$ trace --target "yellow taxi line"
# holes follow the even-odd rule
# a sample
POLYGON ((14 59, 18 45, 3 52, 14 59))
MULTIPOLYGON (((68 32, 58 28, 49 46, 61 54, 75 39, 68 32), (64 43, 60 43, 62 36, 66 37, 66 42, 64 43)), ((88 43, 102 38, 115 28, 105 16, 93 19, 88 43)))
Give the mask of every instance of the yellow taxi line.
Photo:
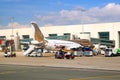
POLYGON ((0 75, 8 74, 12 74, 17 72, 15 71, 2 71, 4 72, 0 72, 0 75))

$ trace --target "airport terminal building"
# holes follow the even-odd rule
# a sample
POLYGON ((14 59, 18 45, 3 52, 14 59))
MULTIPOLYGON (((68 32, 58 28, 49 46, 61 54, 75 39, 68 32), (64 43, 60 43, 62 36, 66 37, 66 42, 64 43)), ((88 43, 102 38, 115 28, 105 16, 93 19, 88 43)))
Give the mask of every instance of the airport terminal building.
MULTIPOLYGON (((115 22, 111 23, 99 23, 93 24, 71 25, 55 26, 41 27, 40 25, 40 28, 45 37, 51 39, 61 39, 65 40, 80 39, 88 39, 94 43, 95 44, 100 44, 114 46, 117 48, 119 48, 120 46, 120 22, 115 22)), ((0 39, 8 39, 6 40, 14 39, 16 35, 17 32, 21 40, 30 40, 34 38, 33 35, 34 37, 34 31, 32 27, 28 27, 30 28, 25 28, 9 29, 1 29, 0 32, 0 39)))

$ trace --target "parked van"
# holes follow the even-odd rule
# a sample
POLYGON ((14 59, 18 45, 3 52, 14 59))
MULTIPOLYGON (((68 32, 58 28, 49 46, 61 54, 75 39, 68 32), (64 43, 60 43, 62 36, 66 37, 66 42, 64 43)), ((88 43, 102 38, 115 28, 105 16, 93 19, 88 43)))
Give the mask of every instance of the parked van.
POLYGON ((112 48, 106 48, 105 51, 105 57, 108 57, 117 56, 117 55, 116 51, 112 48))
POLYGON ((93 56, 93 53, 90 47, 86 47, 85 46, 83 55, 86 56, 93 56))

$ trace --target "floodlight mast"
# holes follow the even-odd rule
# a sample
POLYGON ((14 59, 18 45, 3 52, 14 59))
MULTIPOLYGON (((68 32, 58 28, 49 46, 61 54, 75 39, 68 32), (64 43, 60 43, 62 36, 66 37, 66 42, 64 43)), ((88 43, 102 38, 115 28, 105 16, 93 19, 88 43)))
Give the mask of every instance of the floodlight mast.
POLYGON ((11 37, 10 35, 11 39, 12 40, 14 36, 13 33, 14 22, 13 24, 14 20, 14 17, 12 17, 10 18, 11 22, 11 31, 12 29, 11 33, 11 37))
POLYGON ((84 34, 84 12, 87 10, 82 7, 78 7, 73 10, 80 11, 81 15, 81 19, 82 31, 84 34))
POLYGON ((82 31, 84 34, 84 13, 86 10, 82 8, 80 10, 82 13, 82 17, 81 21, 82 27, 82 31))

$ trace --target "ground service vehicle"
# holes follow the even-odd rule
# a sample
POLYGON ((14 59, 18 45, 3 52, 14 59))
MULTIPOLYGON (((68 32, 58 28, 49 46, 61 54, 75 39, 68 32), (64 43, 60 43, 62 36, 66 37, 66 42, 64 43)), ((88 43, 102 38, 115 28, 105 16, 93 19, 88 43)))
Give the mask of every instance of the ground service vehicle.
POLYGON ((106 48, 105 51, 105 57, 108 57, 117 56, 117 54, 114 50, 113 48, 106 48))

